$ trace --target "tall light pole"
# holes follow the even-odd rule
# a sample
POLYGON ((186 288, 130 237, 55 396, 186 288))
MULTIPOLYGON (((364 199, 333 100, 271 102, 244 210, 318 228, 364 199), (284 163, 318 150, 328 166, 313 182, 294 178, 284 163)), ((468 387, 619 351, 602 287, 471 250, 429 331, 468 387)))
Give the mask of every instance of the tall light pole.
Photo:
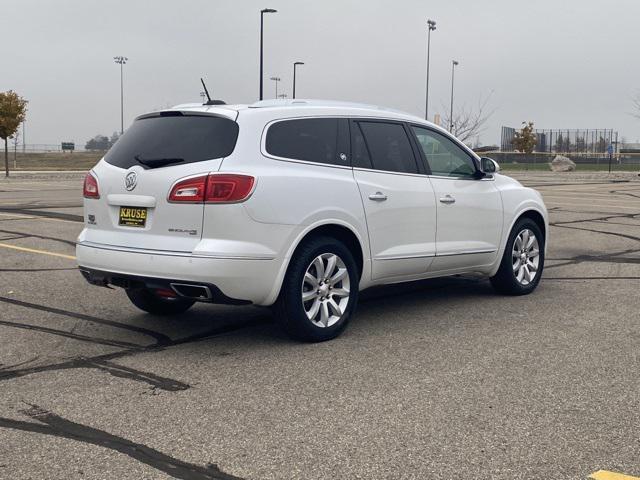
POLYGON ((265 13, 276 13, 278 10, 267 8, 261 10, 260 27, 260 79, 259 100, 263 100, 263 22, 265 13))
POLYGON ((436 22, 430 19, 429 18, 427 22, 428 26, 428 31, 427 54, 427 60, 426 83, 426 92, 425 115, 425 120, 428 120, 428 115, 429 93, 429 80, 430 58, 430 38, 431 32, 436 30, 436 22))
POLYGON ((299 65, 304 65, 304 62, 296 61, 298 62, 294 62, 293 67, 293 89, 292 98, 295 99, 296 97, 296 67, 299 65))
POLYGON ((270 81, 271 80, 275 82, 275 98, 278 98, 278 82, 282 79, 279 77, 270 77, 270 81))
POLYGON ((123 118, 123 66, 128 60, 128 58, 123 56, 115 56, 114 59, 115 63, 120 65, 120 74, 121 98, 121 136, 123 133, 123 127, 124 123, 123 118))
POLYGON ((23 120, 22 127, 22 148, 24 154, 26 151, 26 145, 25 126, 26 120, 23 120))
POLYGON ((451 92, 450 115, 450 126, 449 130, 452 134, 453 132, 454 121, 453 116, 453 110, 454 88, 454 83, 455 67, 460 64, 457 60, 452 60, 452 73, 451 92))

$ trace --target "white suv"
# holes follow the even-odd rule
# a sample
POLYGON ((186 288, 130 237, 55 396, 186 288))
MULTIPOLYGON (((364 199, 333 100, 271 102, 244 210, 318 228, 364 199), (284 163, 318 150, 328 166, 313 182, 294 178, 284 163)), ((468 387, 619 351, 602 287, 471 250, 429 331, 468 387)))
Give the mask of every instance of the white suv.
POLYGON ((492 159, 480 158, 443 129, 411 115, 377 107, 325 101, 284 100, 259 102, 252 105, 184 105, 138 117, 123 136, 85 178, 84 191, 85 226, 76 243, 79 268, 91 284, 122 286, 133 304, 153 314, 179 314, 197 302, 274 305, 281 324, 296 338, 315 342, 333 338, 345 328, 356 307, 359 291, 372 286, 471 272, 487 275, 498 292, 524 295, 537 288, 543 269, 548 226, 547 211, 539 193, 498 172, 492 159))

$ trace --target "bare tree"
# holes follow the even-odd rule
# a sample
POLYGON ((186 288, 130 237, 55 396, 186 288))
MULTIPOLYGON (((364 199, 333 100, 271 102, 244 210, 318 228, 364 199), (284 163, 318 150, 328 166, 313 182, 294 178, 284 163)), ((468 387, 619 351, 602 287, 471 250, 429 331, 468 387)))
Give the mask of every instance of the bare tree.
MULTIPOLYGON (((485 125, 487 121, 494 113, 496 109, 488 110, 488 104, 492 94, 491 92, 486 98, 480 98, 476 108, 468 107, 464 104, 453 112, 453 122, 451 121, 450 114, 446 113, 443 117, 443 123, 445 126, 454 125, 451 133, 464 143, 477 136, 485 130, 485 125)), ((446 107, 443 107, 443 111, 447 111, 446 107)))
POLYGON ((11 138, 12 138, 14 150, 14 156, 13 154, 14 160, 14 168, 16 168, 17 156, 17 152, 19 141, 20 136, 20 132, 19 128, 18 128, 11 138))
POLYGON ((636 96, 632 99, 634 110, 635 111, 631 114, 635 117, 640 119, 640 92, 636 94, 636 96))

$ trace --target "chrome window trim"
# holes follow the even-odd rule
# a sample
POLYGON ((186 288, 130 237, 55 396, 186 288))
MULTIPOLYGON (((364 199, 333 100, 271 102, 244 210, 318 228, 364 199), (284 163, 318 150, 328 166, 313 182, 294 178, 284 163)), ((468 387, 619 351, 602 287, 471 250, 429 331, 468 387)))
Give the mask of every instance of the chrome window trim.
POLYGON ((430 176, 426 174, 415 173, 411 173, 391 171, 360 167, 352 167, 353 171, 358 171, 371 172, 383 174, 396 175, 404 176, 421 177, 426 178, 430 176))
MULTIPOLYGON (((295 120, 316 119, 349 119, 349 115, 302 115, 304 116, 283 117, 269 121, 263 128, 260 144, 260 152, 264 157, 280 161, 292 163, 312 165, 332 168, 345 169, 351 169, 351 161, 350 154, 348 160, 350 165, 340 165, 324 163, 286 157, 282 157, 269 153, 266 149, 266 140, 269 128, 275 124, 283 122, 295 120)), ((345 153, 343 152, 335 152, 338 153, 345 153)))

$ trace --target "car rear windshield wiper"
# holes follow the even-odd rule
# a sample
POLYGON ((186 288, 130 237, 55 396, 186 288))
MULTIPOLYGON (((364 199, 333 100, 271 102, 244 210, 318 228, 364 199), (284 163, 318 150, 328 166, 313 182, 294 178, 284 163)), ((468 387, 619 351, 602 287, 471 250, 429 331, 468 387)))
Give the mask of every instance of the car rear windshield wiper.
POLYGON ((141 164, 146 166, 150 168, 154 168, 172 164, 184 162, 184 158, 148 158, 150 159, 142 158, 139 154, 134 156, 135 160, 141 164))

